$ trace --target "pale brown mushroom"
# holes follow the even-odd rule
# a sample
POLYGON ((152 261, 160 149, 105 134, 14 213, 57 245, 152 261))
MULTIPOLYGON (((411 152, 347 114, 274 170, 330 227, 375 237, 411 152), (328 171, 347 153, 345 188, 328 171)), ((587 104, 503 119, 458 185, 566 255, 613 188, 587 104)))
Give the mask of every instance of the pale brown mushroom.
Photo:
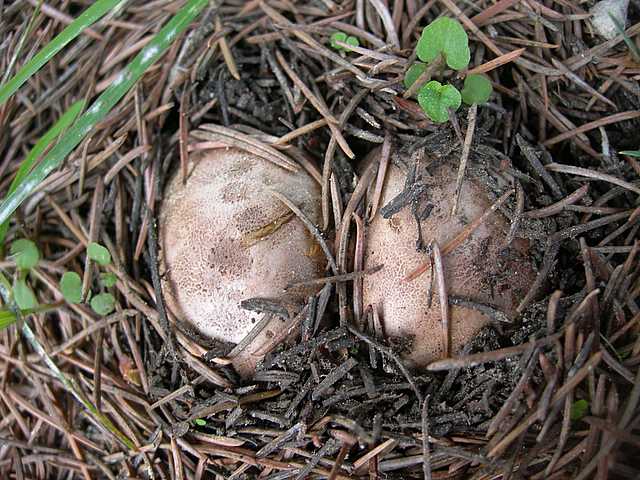
MULTIPOLYGON (((365 277, 363 287, 364 303, 378 309, 383 321, 385 334, 390 337, 415 337, 406 359, 414 366, 424 366, 432 361, 443 357, 446 338, 443 334, 442 317, 437 291, 434 286, 432 306, 428 306, 428 291, 433 273, 431 269, 413 281, 406 281, 407 275, 428 260, 427 254, 416 251, 417 225, 409 206, 387 220, 378 212, 372 222, 366 236, 365 269, 384 264, 384 269, 365 277)), ((533 280, 534 274, 527 251, 527 243, 517 239, 508 250, 503 248, 509 225, 499 213, 494 213, 461 245, 443 258, 446 291, 448 295, 463 297, 474 302, 488 304, 511 317, 515 315, 515 308, 533 280)), ((428 201, 434 205, 430 215, 421 225, 425 244, 435 239, 441 249, 467 225, 482 214, 491 206, 484 186, 467 175, 464 181, 457 213, 451 216, 456 184, 456 171, 447 164, 431 169, 432 176, 428 182, 428 201)), ((473 308, 450 306, 449 315, 451 353, 455 354, 481 330, 491 319, 473 308)), ((389 168, 380 204, 385 205, 404 190, 406 174, 400 167, 394 165, 389 168)))
MULTIPOLYGON (((179 320, 194 327, 204 336, 235 343, 241 342, 252 330, 262 315, 241 308, 240 304, 244 299, 259 298, 285 302, 289 305, 300 305, 314 290, 299 288, 283 292, 288 283, 320 277, 324 263, 320 249, 301 221, 272 192, 283 193, 315 223, 320 219, 320 194, 318 184, 303 170, 293 173, 267 160, 236 149, 217 149, 191 155, 186 183, 179 172, 171 179, 165 191, 159 221, 163 294, 170 312, 179 320)), ((232 362, 243 377, 251 374, 273 340, 280 338, 287 321, 280 317, 274 317, 263 330, 232 362)))

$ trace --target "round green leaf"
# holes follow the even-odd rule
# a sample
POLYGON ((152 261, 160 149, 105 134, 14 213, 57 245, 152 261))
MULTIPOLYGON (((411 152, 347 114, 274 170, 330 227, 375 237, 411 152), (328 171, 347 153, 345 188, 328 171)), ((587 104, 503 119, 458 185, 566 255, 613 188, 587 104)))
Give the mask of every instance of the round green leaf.
POLYGON ((424 28, 417 45, 417 57, 424 62, 429 63, 433 62, 440 54, 442 54, 448 66, 455 70, 462 70, 467 67, 470 61, 470 52, 468 44, 468 37, 461 23, 456 20, 446 17, 442 17, 437 19, 424 28))
POLYGON ((90 259, 95 261, 99 264, 103 266, 109 265, 111 262, 111 256, 109 251, 103 246, 95 242, 91 242, 87 248, 87 253, 90 259))
POLYGON ((60 283, 60 287, 62 294, 66 301, 72 304, 76 304, 82 302, 82 281, 79 275, 75 272, 64 272, 60 283))
POLYGON ((348 36, 345 42, 346 43, 351 46, 356 47, 360 46, 358 38, 353 36, 348 36))
POLYGON ((114 311, 115 307, 115 299, 113 295, 109 293, 102 293, 93 297, 90 302, 91 308, 99 315, 104 316, 114 311))
POLYGON ((471 74, 466 77, 464 81, 464 86, 461 92, 462 99, 467 105, 478 104, 482 104, 488 101, 493 90, 491 82, 486 76, 477 74, 471 74))
POLYGON ((40 258, 40 254, 36 245, 33 241, 26 239, 20 239, 12 242, 10 249, 10 253, 19 269, 26 270, 30 269, 36 266, 40 258))
POLYGON ((194 419, 194 424, 198 426, 206 426, 207 424, 207 423, 204 419, 198 418, 196 419, 194 419))
POLYGON ((100 275, 100 280, 104 287, 109 288, 113 287, 117 282, 118 278, 117 277, 114 273, 110 272, 102 272, 100 275))
POLYGON ((13 293, 16 303, 21 310, 33 309, 38 306, 38 302, 31 288, 27 285, 25 277, 21 276, 15 280, 13 287, 13 293))
POLYGON ((405 74, 404 80, 404 84, 405 88, 409 89, 418 79, 422 75, 428 66, 424 63, 420 62, 415 62, 417 63, 412 64, 405 74))
POLYGON ((340 50, 343 48, 335 42, 339 41, 342 42, 346 42, 347 38, 347 34, 343 32, 339 31, 333 33, 330 38, 330 43, 333 49, 340 50))
POLYGON ((456 111, 460 106, 462 101, 461 94, 456 88, 451 85, 442 85, 436 80, 427 83, 418 93, 418 101, 421 107, 432 121, 436 123, 444 123, 448 121, 449 117, 449 109, 456 111))

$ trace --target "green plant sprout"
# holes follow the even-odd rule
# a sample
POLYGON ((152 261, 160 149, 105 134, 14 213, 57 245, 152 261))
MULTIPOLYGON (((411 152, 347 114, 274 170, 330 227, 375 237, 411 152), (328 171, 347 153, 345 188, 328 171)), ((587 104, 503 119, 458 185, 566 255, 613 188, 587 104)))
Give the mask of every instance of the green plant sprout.
MULTIPOLYGON (((82 292, 82 280, 79 274, 75 272, 69 271, 63 274, 60 283, 60 289, 65 300, 71 304, 77 304, 82 303, 83 299, 82 292)), ((108 315, 115 310, 116 299, 110 292, 102 292, 95 295, 90 290, 87 295, 90 299, 89 304, 95 313, 102 316, 108 315)), ((110 253, 107 248, 95 242, 91 242, 87 247, 87 257, 104 267, 110 265, 112 260, 110 253)), ((111 272, 100 272, 99 276, 100 282, 104 288, 112 288, 117 282, 117 276, 111 272)))
POLYGON ((10 256, 14 261, 16 265, 16 273, 12 287, 14 300, 19 308, 23 310, 35 309, 38 305, 37 299, 31 288, 27 283, 27 276, 30 270, 36 266, 40 259, 40 253, 36 245, 33 241, 26 239, 18 239, 13 242, 10 247, 10 256))
POLYGON ((419 78, 423 74, 427 67, 426 63, 418 62, 414 62, 409 68, 405 74, 404 80, 404 84, 405 88, 409 89, 419 78))
POLYGON ((19 269, 24 270, 28 270, 36 266, 40 258, 40 254, 36 245, 33 241, 26 239, 17 239, 11 245, 10 250, 10 254, 19 269))
POLYGON ((90 259, 98 263, 99 265, 104 266, 111 264, 111 256, 108 250, 103 246, 95 242, 90 242, 87 248, 87 254, 90 259))
POLYGON ((80 277, 76 272, 68 271, 63 274, 60 283, 60 289, 63 296, 68 303, 75 304, 82 303, 82 281, 80 277))
POLYGON ((434 79, 422 87, 418 94, 418 102, 427 115, 436 123, 443 123, 447 121, 449 117, 449 109, 455 111, 460 107, 462 100, 461 93, 453 86, 448 84, 444 85, 434 79))
POLYGON ((340 42, 355 47, 359 47, 359 40, 353 36, 349 36, 343 32, 339 31, 333 33, 330 38, 330 43, 331 47, 337 50, 342 51, 351 51, 351 49, 342 45, 340 45, 336 42, 340 42))
POLYGON ((467 67, 470 61, 470 52, 468 44, 468 37, 462 25, 456 20, 446 17, 442 17, 437 19, 424 28, 416 48, 418 58, 425 63, 431 64, 441 56, 448 66, 454 70, 459 71, 467 67))
POLYGON ((463 89, 461 91, 462 101, 469 105, 486 103, 489 99, 493 90, 490 80, 486 76, 477 74, 470 74, 465 77, 463 89))
POLYGON ((101 293, 91 298, 90 303, 91 308, 99 315, 103 316, 107 315, 112 312, 115 308, 115 300, 114 296, 110 293, 101 293))
MULTIPOLYGON (((462 71, 468 67, 470 59, 469 39, 461 23, 454 19, 442 17, 437 19, 424 28, 416 48, 416 54, 420 61, 412 64, 406 72, 404 78, 404 86, 408 89, 427 71, 427 67, 447 66, 456 71, 462 71)), ((443 123, 449 120, 450 111, 456 112, 463 102, 469 105, 486 103, 492 92, 492 86, 490 80, 484 75, 472 74, 466 76, 462 92, 450 84, 443 84, 437 80, 426 79, 426 83, 418 91, 418 102, 428 117, 435 123, 443 123)))

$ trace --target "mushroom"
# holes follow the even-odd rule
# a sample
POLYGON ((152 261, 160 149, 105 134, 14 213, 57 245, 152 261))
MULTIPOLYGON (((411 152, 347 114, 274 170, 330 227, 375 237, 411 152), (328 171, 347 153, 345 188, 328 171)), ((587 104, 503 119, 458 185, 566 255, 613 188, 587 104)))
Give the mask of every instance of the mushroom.
MULTIPOLYGON (((389 218, 385 218, 378 212, 372 221, 366 237, 365 269, 383 264, 382 270, 365 277, 363 284, 364 305, 372 305, 381 314, 386 337, 413 337, 413 343, 406 355, 407 362, 414 367, 421 367, 444 356, 446 337, 444 333, 437 288, 433 286, 433 299, 430 307, 428 298, 432 269, 410 282, 406 277, 429 258, 416 248, 417 224, 410 207, 406 207, 389 218)), ((503 247, 509 224, 497 213, 493 213, 459 247, 442 257, 446 291, 449 296, 456 296, 476 304, 488 304, 510 317, 514 315, 517 302, 523 297, 535 276, 527 252, 526 242, 516 238, 510 247, 503 247)), ((456 214, 451 215, 455 193, 457 171, 445 164, 430 169, 431 175, 425 182, 427 186, 427 203, 432 205, 430 215, 420 223, 425 245, 435 240, 441 249, 467 225, 486 211, 491 204, 487 197, 487 188, 468 174, 465 177, 456 214)), ((490 318, 468 303, 464 306, 450 306, 448 312, 451 353, 457 352, 490 322, 490 318)), ((392 163, 388 170, 380 204, 386 205, 405 189, 406 173, 392 163)))
MULTIPOLYGON (((284 291, 288 284, 319 277, 324 264, 320 249, 301 221, 273 193, 282 193, 299 207, 311 221, 318 222, 320 215, 320 194, 318 184, 303 170, 292 172, 265 159, 237 149, 214 149, 190 155, 186 183, 178 171, 166 186, 159 219, 160 264, 163 275, 162 288, 168 310, 179 320, 192 326, 204 336, 228 342, 239 343, 248 335, 260 319, 258 314, 240 307, 243 300, 259 298, 297 306, 316 291, 306 287, 284 291)), ((283 316, 274 315, 258 335, 231 362, 243 377, 250 376, 270 345, 281 338, 287 324, 283 316)))

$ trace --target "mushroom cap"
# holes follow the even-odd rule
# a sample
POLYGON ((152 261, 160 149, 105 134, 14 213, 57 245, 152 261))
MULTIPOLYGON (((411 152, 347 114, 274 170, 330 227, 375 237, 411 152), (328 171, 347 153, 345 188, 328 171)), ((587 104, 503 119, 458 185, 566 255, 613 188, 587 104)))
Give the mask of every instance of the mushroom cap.
MULTIPOLYGON (((317 278, 323 270, 323 260, 316 243, 303 224, 272 192, 276 191, 285 195, 313 221, 318 223, 320 216, 320 193, 318 184, 302 170, 292 173, 266 160, 237 149, 216 149, 190 155, 187 180, 184 185, 181 173, 177 171, 166 187, 159 219, 160 261, 163 275, 162 286, 167 307, 174 316, 196 328, 203 335, 228 342, 239 343, 263 316, 240 307, 241 301, 256 297, 283 301, 290 305, 302 304, 308 295, 316 292, 310 288, 284 289, 289 283, 317 278)), ((250 375, 266 352, 262 351, 273 337, 280 335, 287 322, 280 317, 274 317, 254 340, 232 362, 242 376, 250 375)))
MULTIPOLYGON (((377 308, 382 317, 385 334, 389 337, 414 336, 414 342, 405 359, 414 366, 420 367, 444 356, 444 336, 437 288, 433 287, 433 303, 428 306, 428 292, 433 271, 429 270, 413 281, 405 281, 406 276, 429 258, 416 250, 417 224, 409 206, 388 219, 383 218, 378 211, 366 234, 365 267, 384 266, 381 270, 363 279, 363 303, 377 308)), ((509 248, 503 247, 509 225, 499 214, 493 213, 474 233, 452 252, 443 256, 443 267, 447 294, 463 297, 494 306, 510 316, 514 315, 518 300, 523 297, 534 278, 534 272, 527 256, 526 242, 515 240, 509 248)), ((457 172, 446 164, 431 170, 432 176, 428 183, 428 202, 434 204, 430 216, 421 223, 424 243, 428 244, 434 239, 441 249, 467 225, 486 211, 490 206, 485 187, 468 176, 464 179, 457 215, 451 216, 454 198, 457 172)), ((454 355, 491 320, 477 310, 456 306, 449 306, 449 325, 451 351, 454 355)), ((380 205, 385 205, 404 189, 406 174, 397 166, 389 165, 380 205)))

